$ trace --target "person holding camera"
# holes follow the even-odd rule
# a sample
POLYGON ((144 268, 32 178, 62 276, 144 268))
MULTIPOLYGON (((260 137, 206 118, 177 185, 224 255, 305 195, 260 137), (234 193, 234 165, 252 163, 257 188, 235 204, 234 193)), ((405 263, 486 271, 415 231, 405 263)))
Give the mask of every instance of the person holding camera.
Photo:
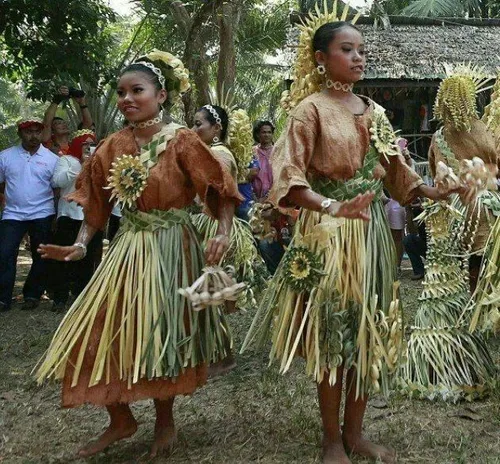
POLYGON ((65 100, 73 99, 74 104, 79 107, 81 115, 81 122, 77 129, 91 129, 93 125, 92 118, 85 99, 85 92, 80 89, 70 88, 66 86, 59 87, 58 93, 54 95, 51 103, 45 112, 44 121, 44 128, 42 134, 42 143, 59 156, 68 154, 69 140, 71 131, 66 121, 62 118, 56 116, 58 105, 65 100))
MULTIPOLYGON (((60 189, 60 198, 58 202, 56 229, 53 240, 55 245, 68 246, 75 242, 84 217, 83 208, 74 202, 67 201, 66 197, 75 191, 76 180, 82 169, 83 163, 91 157, 92 149, 96 142, 95 134, 90 129, 82 129, 75 133, 70 142, 67 155, 60 156, 56 166, 52 180, 53 187, 60 189)), ((70 290, 74 297, 78 296, 88 283, 101 260, 102 254, 102 245, 103 233, 98 231, 87 246, 87 255, 77 263, 73 262, 67 262, 51 261, 50 288, 54 302, 52 308, 53 312, 63 312, 66 308, 68 302, 70 290)))

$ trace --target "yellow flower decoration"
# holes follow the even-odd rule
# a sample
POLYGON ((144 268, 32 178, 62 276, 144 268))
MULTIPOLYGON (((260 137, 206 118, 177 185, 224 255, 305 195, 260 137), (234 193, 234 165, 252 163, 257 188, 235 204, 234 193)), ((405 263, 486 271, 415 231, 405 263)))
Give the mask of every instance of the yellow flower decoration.
POLYGON ((191 87, 189 80, 189 71, 184 66, 184 65, 180 59, 169 53, 155 49, 154 49, 145 56, 152 61, 161 61, 166 65, 173 69, 174 74, 175 78, 179 81, 179 86, 178 91, 182 94, 188 91, 191 87))
POLYGON ((104 189, 111 189, 112 193, 110 200, 116 198, 118 202, 132 209, 135 201, 140 197, 146 186, 148 174, 146 169, 143 165, 138 157, 131 155, 122 155, 113 162, 108 179, 108 186, 104 189))
POLYGON ((387 118, 383 109, 376 107, 373 113, 373 118, 370 130, 372 143, 378 153, 387 157, 400 154, 399 148, 396 142, 396 134, 387 118))
POLYGON ((248 173, 248 167, 253 158, 252 149, 253 142, 252 131, 252 125, 249 117, 245 110, 239 109, 238 110, 232 111, 229 116, 229 130, 227 143, 236 160, 238 171, 238 183, 245 183, 248 173))
POLYGON ((294 290, 299 293, 308 291, 312 288, 318 285, 322 275, 324 274, 320 257, 304 246, 289 248, 284 258, 284 267, 286 270, 285 279, 288 285, 294 290))

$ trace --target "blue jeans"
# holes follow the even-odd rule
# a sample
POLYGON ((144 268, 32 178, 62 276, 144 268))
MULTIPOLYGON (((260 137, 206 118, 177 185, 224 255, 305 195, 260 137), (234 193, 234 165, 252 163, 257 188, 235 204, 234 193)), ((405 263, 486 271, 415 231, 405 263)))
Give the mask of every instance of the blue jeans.
POLYGON ((30 238, 31 253, 33 261, 32 265, 23 288, 24 299, 28 298, 39 299, 45 289, 46 263, 42 259, 37 251, 38 246, 42 243, 48 243, 51 231, 53 216, 44 218, 26 221, 8 220, 8 219, 0 221, 0 301, 10 307, 15 283, 17 258, 19 247, 25 234, 28 233, 30 238))
POLYGON ((285 252, 283 245, 277 241, 271 242, 271 243, 266 240, 258 240, 258 247, 261 255, 265 262, 267 269, 272 276, 276 271, 285 252))

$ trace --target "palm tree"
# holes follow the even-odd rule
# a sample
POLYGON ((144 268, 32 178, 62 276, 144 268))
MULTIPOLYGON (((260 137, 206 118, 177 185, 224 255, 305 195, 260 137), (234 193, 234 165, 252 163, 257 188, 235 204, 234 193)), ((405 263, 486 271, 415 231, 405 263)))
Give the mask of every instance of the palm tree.
POLYGON ((378 6, 382 6, 388 14, 399 14, 412 16, 429 17, 481 17, 486 18, 500 15, 500 0, 380 0, 376 2, 378 6))

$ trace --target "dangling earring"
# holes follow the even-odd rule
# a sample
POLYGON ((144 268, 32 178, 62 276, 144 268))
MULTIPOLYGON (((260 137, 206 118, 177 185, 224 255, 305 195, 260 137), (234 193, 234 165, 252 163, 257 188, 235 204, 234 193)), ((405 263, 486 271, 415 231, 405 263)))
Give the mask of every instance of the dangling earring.
POLYGON ((215 136, 212 141, 213 144, 219 143, 220 141, 219 137, 215 136))
POLYGON ((317 70, 318 74, 323 75, 326 73, 326 69, 324 65, 323 64, 319 64, 317 67, 317 70))

